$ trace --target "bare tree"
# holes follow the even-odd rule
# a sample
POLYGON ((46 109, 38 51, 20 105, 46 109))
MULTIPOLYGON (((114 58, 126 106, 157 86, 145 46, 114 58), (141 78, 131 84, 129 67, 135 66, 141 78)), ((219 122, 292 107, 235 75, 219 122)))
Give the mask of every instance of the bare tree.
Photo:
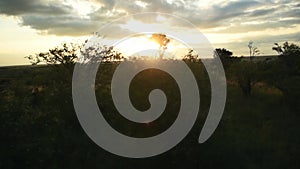
POLYGON ((251 40, 248 44, 249 52, 250 56, 249 54, 250 60, 252 62, 253 57, 259 55, 260 53, 259 49, 255 46, 253 44, 255 43, 252 41, 251 40))

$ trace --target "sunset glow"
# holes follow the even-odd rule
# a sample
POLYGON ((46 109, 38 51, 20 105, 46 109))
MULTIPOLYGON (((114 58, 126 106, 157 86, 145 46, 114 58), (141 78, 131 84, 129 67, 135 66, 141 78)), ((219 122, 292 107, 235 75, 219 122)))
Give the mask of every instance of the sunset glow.
MULTIPOLYGON (((150 58, 157 58, 160 48, 159 44, 154 41, 151 39, 151 35, 150 34, 142 35, 144 34, 141 35, 133 36, 120 41, 120 42, 115 45, 115 48, 126 56, 131 57, 143 57, 147 56, 150 58)), ((165 58, 178 58, 182 57, 187 51, 189 49, 174 39, 171 39, 170 43, 167 45, 167 49, 165 51, 165 58)))
MULTIPOLYGON (((156 1, 147 1, 139 0, 135 1, 119 0, 112 1, 102 0, 59 0, 41 1, 31 0, 27 1, 11 0, 11 1, 0 1, 0 33, 1 37, 0 42, 0 66, 12 65, 28 64, 24 56, 44 51, 59 45, 64 42, 83 41, 92 35, 96 31, 107 24, 122 17, 143 12, 157 12, 164 13, 185 19, 197 27, 207 38, 215 48, 225 48, 230 50, 237 56, 248 56, 248 50, 247 45, 249 41, 254 41, 256 45, 264 55, 273 55, 277 53, 272 50, 272 46, 275 42, 280 43, 287 41, 298 44, 300 41, 299 37, 300 33, 299 14, 300 7, 299 2, 295 0, 283 1, 241 1, 243 0, 229 1, 220 0, 212 1, 202 0, 192 1, 178 0, 156 1)), ((147 17, 138 19, 134 17, 111 31, 120 32, 128 32, 128 35, 137 34, 145 28, 150 27, 158 33, 166 29, 183 35, 189 38, 189 43, 196 44, 200 42, 194 37, 195 32, 191 32, 185 25, 179 25, 175 19, 169 23, 165 22, 166 18, 161 17, 155 18, 147 17)), ((119 40, 123 39, 119 45, 124 47, 125 44, 131 44, 121 51, 127 54, 132 53, 138 50, 150 48, 157 48, 153 43, 144 38, 124 39, 125 37, 117 37, 113 37, 119 40)), ((170 43, 166 52, 176 53, 182 55, 187 50, 176 50, 182 48, 182 44, 170 43)))

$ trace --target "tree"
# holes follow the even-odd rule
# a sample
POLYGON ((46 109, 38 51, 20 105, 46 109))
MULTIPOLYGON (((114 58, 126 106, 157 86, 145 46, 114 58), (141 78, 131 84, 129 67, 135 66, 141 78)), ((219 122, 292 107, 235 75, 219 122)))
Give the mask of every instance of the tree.
MULTIPOLYGON (((50 48, 48 52, 43 52, 33 55, 26 56, 25 58, 29 59, 30 62, 34 65, 36 65, 40 63, 44 63, 50 65, 63 65, 63 67, 70 67, 68 66, 73 65, 77 62, 79 54, 83 55, 85 60, 100 60, 99 56, 103 62, 108 62, 119 61, 123 59, 125 59, 124 58, 121 53, 116 51, 113 46, 108 47, 106 46, 96 46, 90 47, 86 49, 84 47, 85 44, 76 44, 72 43, 68 44, 67 43, 63 43, 61 47, 56 47, 52 49, 51 50, 50 48)), ((85 43, 87 42, 86 40, 85 43)))
POLYGON ((78 57, 78 51, 80 50, 81 46, 81 45, 76 44, 72 43, 70 44, 64 43, 63 42, 62 47, 56 47, 53 49, 49 49, 49 52, 43 52, 33 55, 35 56, 30 55, 25 57, 25 58, 29 59, 32 64, 35 65, 40 64, 38 63, 55 64, 60 64, 65 65, 74 64, 76 61, 78 57))
POLYGON ((115 51, 113 47, 101 46, 100 45, 87 48, 84 47, 85 44, 63 43, 61 47, 56 47, 51 49, 47 52, 42 52, 34 55, 30 55, 25 57, 34 65, 36 65, 40 63, 44 63, 48 65, 49 69, 51 69, 51 73, 49 73, 48 78, 44 83, 49 83, 53 84, 54 88, 53 90, 61 91, 61 89, 67 89, 71 87, 70 84, 72 80, 73 73, 73 69, 76 62, 84 63, 99 62, 99 61, 106 62, 112 62, 123 59, 123 57, 120 52, 115 51), (83 56, 80 59, 79 56, 83 56), (56 78, 58 80, 52 80, 56 78))
POLYGON ((249 54, 250 60, 252 62, 253 57, 259 55, 260 53, 259 49, 255 46, 253 44, 255 43, 252 41, 251 40, 248 44, 249 52, 250 56, 249 54))
POLYGON ((152 34, 152 35, 151 39, 157 43, 159 44, 159 59, 163 59, 163 55, 164 55, 166 48, 167 50, 167 45, 169 44, 170 40, 165 34, 157 33, 159 34, 152 34))
POLYGON ((54 86, 55 90, 61 91, 61 89, 65 89, 69 88, 72 77, 74 65, 78 58, 78 55, 80 50, 83 45, 72 43, 68 44, 63 42, 62 46, 58 46, 52 49, 49 49, 48 52, 43 52, 33 55, 26 56, 25 58, 29 59, 29 61, 33 64, 31 65, 36 65, 42 63, 49 65, 49 70, 51 70, 51 73, 49 73, 48 78, 44 83, 54 84, 51 86, 54 86), (52 80, 54 79, 59 79, 57 80, 52 80))
POLYGON ((248 97, 251 96, 253 87, 258 81, 260 79, 257 77, 258 65, 253 63, 252 62, 253 57, 260 54, 258 48, 253 45, 253 41, 250 41, 248 45, 249 49, 250 57, 250 62, 241 62, 237 64, 236 64, 232 67, 230 72, 231 72, 238 83, 240 88, 241 88, 244 95, 248 97))
POLYGON ((226 71, 227 69, 228 68, 234 63, 239 62, 240 62, 241 58, 235 57, 233 57, 233 52, 230 51, 224 48, 220 49, 222 48, 218 48, 215 50, 215 54, 216 56, 214 57, 219 57, 222 62, 222 63, 226 71))
POLYGON ((220 49, 222 48, 218 48, 215 50, 218 55, 222 61, 223 60, 230 59, 232 57, 233 53, 230 51, 224 48, 220 49))
MULTIPOLYGON (((297 67, 298 64, 299 66, 300 51, 300 47, 298 45, 291 43, 285 42, 282 46, 277 43, 274 43, 275 46, 272 47, 272 50, 276 51, 279 55, 279 60, 288 66, 290 70, 291 69, 297 67)), ((294 69, 293 71, 295 71, 294 69)))
POLYGON ((281 45, 275 43, 272 49, 279 54, 279 58, 270 64, 269 69, 265 73, 265 77, 264 79, 267 83, 272 85, 278 89, 283 93, 284 99, 290 106, 289 109, 298 109, 299 112, 299 106, 295 106, 300 104, 299 96, 300 94, 300 47, 295 44, 286 42, 281 45))
POLYGON ((82 48, 80 51, 81 55, 82 55, 84 60, 81 60, 81 62, 86 63, 99 62, 101 59, 101 62, 111 62, 120 61, 125 59, 121 52, 115 51, 113 46, 107 47, 109 46, 103 45, 105 46, 98 45, 94 45, 87 48, 82 48))
POLYGON ((274 43, 274 45, 276 46, 272 47, 272 50, 276 51, 279 55, 283 55, 283 51, 284 52, 282 48, 278 43, 274 43))
POLYGON ((258 63, 253 63, 245 61, 237 63, 236 63, 231 66, 228 72, 233 79, 232 80, 236 81, 238 84, 244 95, 247 97, 251 96, 254 85, 259 81, 258 70, 258 63))
POLYGON ((274 45, 276 46, 272 47, 272 50, 276 51, 279 55, 288 55, 299 54, 300 48, 300 47, 295 44, 291 43, 291 44, 287 42, 286 42, 282 45, 284 46, 279 45, 278 43, 274 43, 274 45))
POLYGON ((184 55, 183 59, 184 61, 197 62, 198 60, 198 56, 199 58, 198 54, 194 54, 194 50, 192 49, 190 49, 186 55, 184 55))

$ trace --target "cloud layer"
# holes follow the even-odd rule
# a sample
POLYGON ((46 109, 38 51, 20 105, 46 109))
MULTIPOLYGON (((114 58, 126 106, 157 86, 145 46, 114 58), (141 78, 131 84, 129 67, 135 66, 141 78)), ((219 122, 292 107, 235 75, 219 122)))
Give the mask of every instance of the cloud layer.
MULTIPOLYGON (((283 32, 272 35, 267 38, 256 32, 272 31, 277 30, 299 28, 300 24, 300 2, 297 0, 265 0, 255 1, 233 0, 213 0, 215 1, 201 0, 197 1, 191 0, 153 0, 149 1, 143 0, 134 1, 128 0, 55 0, 50 1, 36 0, 6 0, 0 2, 0 14, 8 16, 14 16, 19 18, 22 26, 28 26, 42 33, 48 34, 76 36, 89 35, 105 24, 124 15, 142 12, 160 12, 172 14, 186 18, 202 30, 206 32, 217 34, 245 34, 249 33, 250 38, 254 37, 257 40, 276 38, 274 41, 289 40, 299 41, 300 31, 283 32)), ((150 23, 153 22, 153 18, 143 18, 142 22, 150 23)), ((185 25, 176 25, 183 27, 185 25)))

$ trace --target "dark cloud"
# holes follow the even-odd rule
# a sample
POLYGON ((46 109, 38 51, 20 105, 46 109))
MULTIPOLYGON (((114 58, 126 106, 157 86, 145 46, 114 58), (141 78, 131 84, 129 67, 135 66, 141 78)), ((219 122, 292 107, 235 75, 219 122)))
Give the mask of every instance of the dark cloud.
MULTIPOLYGON (((243 24, 237 23, 226 28, 227 29, 216 31, 210 31, 213 33, 230 33, 234 34, 239 33, 252 32, 260 30, 274 29, 281 28, 293 28, 298 24, 296 23, 300 23, 300 19, 291 19, 287 20, 273 20, 267 21, 260 23, 253 23, 243 24)), ((259 22, 262 20, 258 21, 259 22)))
MULTIPOLYGON (((111 20, 121 16, 121 14, 113 13, 113 16, 104 15, 111 10, 106 6, 101 7, 94 13, 90 14, 86 17, 79 16, 75 11, 75 9, 71 6, 66 5, 61 1, 51 1, 47 2, 39 0, 11 0, 9 1, 0 1, 0 14, 11 16, 15 16, 19 17, 21 21, 20 25, 24 26, 28 26, 36 30, 41 33, 60 35, 75 36, 89 35, 103 25, 107 23, 111 20)), ((102 2, 109 6, 113 5, 112 1, 107 0, 102 2)))
POLYGON ((10 15, 14 15, 33 14, 41 15, 48 14, 54 14, 58 15, 63 14, 68 14, 70 10, 72 10, 71 6, 64 5, 60 3, 54 2, 45 3, 45 1, 37 0, 3 0, 1 1, 0 2, 0 14, 10 15))
POLYGON ((230 24, 229 20, 236 18, 244 16, 247 14, 245 10, 251 7, 259 6, 259 3, 255 1, 236 1, 232 2, 215 4, 211 7, 207 9, 203 9, 199 8, 199 6, 192 4, 192 1, 183 1, 184 3, 180 3, 182 1, 177 1, 178 3, 174 3, 170 4, 164 1, 156 0, 150 4, 149 9, 156 11, 160 11, 172 14, 183 17, 187 19, 200 28, 204 28, 203 29, 230 24))
POLYGON ((115 19, 117 19, 125 15, 127 15, 127 13, 126 12, 118 11, 114 11, 104 6, 105 7, 102 7, 92 13, 88 14, 89 19, 92 21, 96 21, 96 22, 101 20, 102 21, 111 21, 115 19), (110 14, 108 17, 107 13, 111 13, 110 14))
POLYGON ((276 8, 271 8, 269 9, 264 9, 256 10, 252 12, 251 11, 248 15, 248 17, 258 17, 268 15, 274 12, 275 10, 276 12, 276 8))
MULTIPOLYGON (((97 16, 94 12, 93 20, 86 18, 80 18, 72 15, 50 16, 40 15, 42 16, 32 15, 27 15, 22 17, 22 26, 28 26, 43 33, 60 35, 69 36, 77 36, 90 35, 95 32, 96 32, 105 25, 110 22, 108 18, 99 11, 97 16)), ((109 37, 112 38, 120 38, 119 34, 124 33, 128 34, 132 34, 134 32, 131 32, 127 29, 122 28, 116 25, 117 26, 110 27, 110 31, 116 33, 109 37)))
POLYGON ((225 30, 216 31, 215 33, 239 33, 255 31, 259 31, 268 29, 285 28, 292 28, 300 24, 300 10, 296 8, 294 8, 289 5, 282 5, 280 6, 272 6, 268 8, 270 9, 255 10, 251 12, 247 12, 247 13, 244 18, 236 22, 232 22, 225 30))
POLYGON ((97 23, 92 21, 88 19, 80 18, 72 16, 43 16, 31 15, 27 15, 22 17, 22 25, 24 26, 28 26, 41 32, 50 34, 63 35, 78 36, 90 34, 97 29, 100 24, 101 26, 101 23, 97 23))
POLYGON ((113 40, 117 39, 120 40, 120 38, 124 38, 126 36, 131 36, 135 34, 136 34, 136 32, 132 32, 132 31, 126 28, 123 28, 119 25, 111 25, 108 27, 103 27, 97 30, 97 34, 98 34, 108 39, 115 39, 113 40))
MULTIPOLYGON (((113 20, 126 15, 142 12, 159 12, 173 14, 187 19, 201 29, 206 29, 220 27, 220 26, 228 28, 215 33, 240 33, 254 31, 265 30, 269 28, 290 28, 300 24, 300 8, 298 0, 292 0, 276 1, 272 0, 248 1, 240 0, 219 2, 211 1, 210 7, 202 8, 193 0, 176 0, 169 2, 162 0, 150 0, 152 1, 139 0, 147 5, 145 8, 130 0, 88 0, 99 5, 98 10, 92 12, 83 17, 78 15, 73 7, 68 5, 62 0, 47 1, 37 0, 2 0, 0 3, 0 14, 19 17, 22 25, 30 27, 44 33, 60 35, 69 35, 74 36, 87 35, 97 30, 105 24, 113 20), (250 24, 256 22, 260 24, 250 24)), ((146 23, 150 23, 157 22, 156 18, 144 15, 145 17, 134 18, 146 23)), ((186 25, 180 25, 173 19, 170 23, 176 27, 184 28, 186 25)))

